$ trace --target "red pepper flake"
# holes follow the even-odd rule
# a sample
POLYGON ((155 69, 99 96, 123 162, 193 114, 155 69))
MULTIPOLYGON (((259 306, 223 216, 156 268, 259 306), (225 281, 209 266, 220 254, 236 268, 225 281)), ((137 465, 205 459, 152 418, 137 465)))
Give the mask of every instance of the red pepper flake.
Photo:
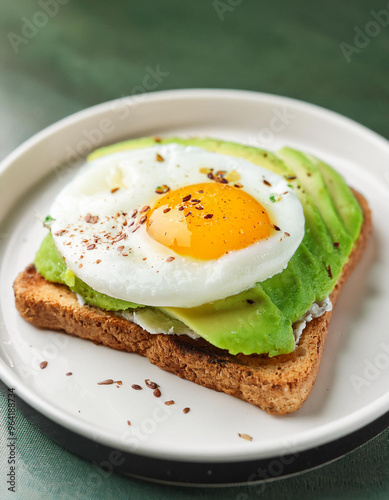
POLYGON ((290 233, 288 232, 284 232, 284 234, 286 237, 290 237, 290 233))
POLYGON ((41 369, 45 369, 47 367, 48 363, 47 361, 42 361, 44 362, 41 362, 39 366, 40 366, 41 369))
POLYGON ((174 400, 168 400, 170 401, 165 401, 165 405, 169 405, 168 406, 175 404, 174 400))
POLYGON ((140 385, 136 384, 132 384, 132 385, 131 387, 135 390, 142 390, 142 387, 140 385))
POLYGON ((328 275, 330 278, 331 280, 333 277, 331 267, 332 266, 328 265, 327 268, 328 275))
POLYGON ((72 372, 68 372, 64 375, 68 376, 72 376, 74 374, 72 372))
POLYGON ((158 186, 155 191, 158 194, 164 194, 170 191, 170 187, 166 185, 160 185, 162 186, 158 186))
POLYGON ((127 221, 126 219, 123 223, 123 226, 127 226, 127 221))
POLYGON ((80 270, 83 266, 83 265, 81 262, 78 267, 79 267, 80 270))
POLYGON ((94 216, 89 213, 84 217, 84 220, 88 223, 92 224, 96 224, 98 222, 99 218, 98 216, 94 216))
POLYGON ((255 301, 251 299, 247 299, 246 302, 251 305, 255 303, 255 301))
POLYGON ((213 214, 206 214, 205 216, 204 214, 204 219, 209 219, 213 218, 213 214))
POLYGON ((110 385, 114 383, 113 379, 109 379, 102 381, 96 384, 99 385, 110 385))
POLYGON ((234 187, 238 188, 242 188, 244 186, 240 183, 236 183, 235 185, 234 183, 234 187))
POLYGON ((281 231, 281 230, 278 226, 273 224, 274 229, 277 231, 281 231))
POLYGON ((147 216, 142 216, 140 219, 139 223, 142 224, 144 224, 146 222, 147 218, 147 216))
POLYGON ((162 139, 158 136, 156 136, 153 138, 155 142, 160 143, 162 139))
POLYGON ((128 227, 132 227, 134 225, 134 221, 132 221, 129 225, 128 227))
POLYGON ((158 388, 153 391, 153 395, 157 398, 159 398, 161 396, 161 392, 159 388, 158 388))
POLYGON ((185 207, 184 206, 180 206, 178 209, 179 211, 183 211, 185 207))
POLYGON ((171 256, 169 256, 166 260, 166 262, 171 262, 175 260, 175 257, 171 256))
POLYGON ((191 211, 190 211, 184 216, 187 217, 190 215, 191 215, 191 211))
POLYGON ((172 209, 170 208, 165 208, 163 211, 163 213, 167 213, 172 209))
POLYGON ((113 382, 120 386, 122 385, 122 381, 118 380, 118 381, 113 382))
POLYGON ((141 226, 137 226, 132 232, 133 233, 137 231, 140 227, 141 226))
POLYGON ((140 213, 144 213, 148 211, 149 209, 150 211, 150 206, 147 205, 143 207, 140 211, 140 213))
POLYGON ((131 424, 131 423, 128 419, 127 421, 127 425, 130 426, 131 424))
POLYGON ((191 203, 195 204, 200 202, 202 200, 198 199, 193 199, 192 198, 191 203))
POLYGON ((152 381, 149 380, 151 379, 145 379, 145 382, 146 386, 152 389, 156 389, 160 386, 158 384, 152 381))
POLYGON ((191 408, 187 407, 183 409, 183 413, 186 414, 191 410, 189 409, 191 408))
POLYGON ((93 244, 91 244, 87 246, 87 250, 91 250, 95 249, 96 245, 92 243, 93 244))
POLYGON ((295 180, 297 177, 294 175, 288 175, 284 176, 286 180, 295 180))
POLYGON ((112 194, 116 192, 121 188, 117 187, 112 189, 111 188, 111 192, 112 194))
POLYGON ((117 249, 119 252, 123 251, 125 247, 122 245, 117 248, 117 249))
POLYGON ((156 160, 159 162, 163 162, 164 160, 164 159, 161 155, 157 153, 156 156, 156 160))
POLYGON ((265 179, 264 178, 263 182, 265 185, 271 187, 271 183, 265 179))
POLYGON ((337 249, 339 248, 340 244, 339 242, 334 242, 333 245, 334 248, 337 249))
POLYGON ((181 200, 184 202, 186 202, 190 200, 191 198, 191 194, 190 194, 186 196, 181 200))
POLYGON ((138 212, 138 211, 139 210, 135 209, 132 214, 131 217, 131 218, 135 218, 138 212))
POLYGON ((194 207, 198 210, 202 210, 205 208, 201 205, 197 205, 194 207))
POLYGON ((96 265, 97 264, 101 263, 101 259, 99 259, 96 261, 96 265))

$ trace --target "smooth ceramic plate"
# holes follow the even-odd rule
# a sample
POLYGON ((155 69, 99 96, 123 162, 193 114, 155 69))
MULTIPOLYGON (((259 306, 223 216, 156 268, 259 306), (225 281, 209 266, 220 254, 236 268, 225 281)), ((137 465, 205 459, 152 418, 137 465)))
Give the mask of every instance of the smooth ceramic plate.
POLYGON ((282 97, 239 91, 209 90, 188 90, 156 93, 109 102, 78 113, 46 129, 25 143, 3 162, 0 172, 1 227, 1 268, 0 273, 1 321, 0 377, 32 407, 64 427, 104 445, 150 457, 176 460, 226 462, 267 458, 297 452, 328 443, 365 426, 389 410, 388 374, 389 370, 389 340, 387 336, 387 310, 389 298, 389 154, 388 143, 376 134, 345 118, 315 106, 282 97), (345 176, 349 184, 362 192, 369 202, 374 214, 374 232, 362 261, 343 290, 335 310, 318 378, 310 397, 300 410, 289 416, 275 418, 249 404, 180 379, 155 367, 138 355, 119 352, 59 333, 39 330, 21 319, 14 306, 12 284, 17 274, 31 262, 45 232, 39 219, 47 215, 54 196, 75 173, 82 157, 94 148, 128 138, 154 134, 165 135, 206 135, 260 146, 275 150, 284 145, 301 148, 326 160, 345 176), (147 377, 161 385, 162 397, 157 399, 147 387, 137 392, 130 387, 135 383, 143 386, 147 377), (122 386, 96 384, 108 378, 123 381, 122 386), (252 442, 239 438, 238 432, 253 436, 252 442), (48 360, 47 369, 40 370, 39 363, 48 360), (176 405, 164 406, 164 401, 174 399, 176 405), (191 407, 191 412, 184 414, 183 407, 191 407), (64 376, 69 370, 74 376, 64 376))

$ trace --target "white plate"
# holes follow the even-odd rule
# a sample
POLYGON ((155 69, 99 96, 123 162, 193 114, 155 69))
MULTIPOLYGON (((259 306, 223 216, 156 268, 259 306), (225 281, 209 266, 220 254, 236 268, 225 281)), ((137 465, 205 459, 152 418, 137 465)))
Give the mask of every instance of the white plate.
POLYGON ((4 161, 0 169, 1 233, 1 268, 0 272, 1 324, 0 377, 30 405, 62 426, 105 445, 155 458, 192 461, 227 462, 267 458, 301 451, 327 443, 363 427, 389 410, 388 374, 389 370, 389 340, 387 336, 387 312, 389 293, 389 151, 387 141, 363 127, 332 112, 301 102, 276 96, 241 91, 211 90, 189 90, 157 93, 105 103, 74 115, 42 131, 20 147, 4 161), (301 148, 326 160, 345 176, 350 185, 361 191, 369 201, 374 215, 374 233, 362 261, 342 292, 334 314, 318 378, 310 397, 300 410, 289 416, 273 417, 253 406, 229 396, 206 389, 162 371, 138 355, 119 352, 59 333, 38 330, 21 319, 14 306, 12 284, 18 272, 31 262, 45 232, 35 214, 46 215, 55 194, 75 172, 81 157, 93 148, 128 138, 154 134, 171 135, 205 135, 259 145, 273 150, 284 145, 301 148), (162 398, 154 398, 150 389, 132 390, 131 383, 143 384, 146 378, 157 381, 161 386, 162 398), (124 381, 121 387, 96 385, 107 378, 124 381), (253 437, 252 443, 239 438, 237 433, 247 433, 253 437), (162 402, 174 398, 176 405, 166 406, 162 402), (47 369, 40 370, 39 362, 48 361, 47 369), (74 161, 67 166, 59 166, 65 159, 74 161), (182 409, 189 406, 192 410, 184 415, 182 409), (70 370, 74 376, 64 376, 70 370))

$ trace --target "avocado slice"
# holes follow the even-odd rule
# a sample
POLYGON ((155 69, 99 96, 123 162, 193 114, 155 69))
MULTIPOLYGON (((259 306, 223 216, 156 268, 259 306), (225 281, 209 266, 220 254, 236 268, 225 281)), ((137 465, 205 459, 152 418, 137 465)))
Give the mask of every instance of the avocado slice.
POLYGON ((210 343, 222 349, 226 349, 232 354, 242 353, 247 355, 257 353, 267 353, 272 356, 293 351, 295 346, 295 341, 291 323, 282 313, 258 284, 254 287, 237 295, 192 308, 161 308, 168 314, 184 323, 210 343))
POLYGON ((362 210, 354 195, 346 183, 342 176, 328 165, 312 155, 306 154, 304 155, 318 168, 323 179, 330 194, 337 212, 354 243, 358 238, 363 221, 363 215, 362 210))

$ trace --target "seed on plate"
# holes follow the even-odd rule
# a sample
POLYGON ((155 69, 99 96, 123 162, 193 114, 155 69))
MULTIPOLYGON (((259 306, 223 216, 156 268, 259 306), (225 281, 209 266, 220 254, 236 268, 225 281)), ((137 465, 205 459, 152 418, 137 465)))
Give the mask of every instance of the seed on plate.
POLYGON ((238 436, 243 439, 250 441, 253 441, 253 439, 250 435, 243 433, 238 433, 238 436))
POLYGON ((169 405, 168 406, 175 404, 174 400, 168 400, 170 401, 165 401, 165 405, 169 405))
POLYGON ((186 202, 190 200, 191 198, 191 194, 190 194, 186 196, 181 200, 184 202, 186 202))
POLYGON ((109 379, 102 381, 96 384, 99 385, 110 385, 114 383, 113 379, 109 379))
POLYGON ((265 185, 271 187, 271 183, 265 179, 264 178, 263 182, 265 185))
POLYGON ((128 419, 127 421, 127 425, 130 426, 131 424, 131 423, 128 419))
POLYGON ((142 387, 140 385, 136 384, 132 384, 132 385, 131 387, 135 390, 142 390, 142 387))
POLYGON ((145 379, 145 382, 146 386, 152 389, 156 389, 160 386, 158 384, 152 381, 149 380, 151 379, 145 379))
POLYGON ((166 260, 166 262, 171 262, 176 259, 174 258, 176 257, 170 256, 169 256, 166 260))
POLYGON ((140 213, 143 213, 149 210, 150 210, 150 206, 147 205, 143 207, 140 211, 140 213))
POLYGON ((44 361, 40 363, 40 367, 41 369, 45 369, 47 367, 48 363, 47 361, 44 361))
POLYGON ((183 409, 183 413, 186 414, 191 410, 189 409, 191 408, 187 407, 183 409))
POLYGON ((68 372, 67 371, 66 376, 71 376, 72 374, 72 372, 68 372))
POLYGON ((211 219, 213 216, 213 214, 206 214, 205 216, 204 214, 204 219, 211 219))
POLYGON ((165 208, 163 211, 163 213, 167 213, 172 209, 170 208, 165 208))
POLYGON ((163 162, 164 160, 164 159, 161 155, 157 153, 156 156, 156 160, 159 162, 163 162))
POLYGON ((160 389, 156 388, 153 392, 153 395, 157 398, 159 398, 161 396, 161 392, 160 389))
POLYGON ((138 211, 139 210, 135 209, 132 214, 131 217, 131 218, 135 218, 138 212, 138 211))
POLYGON ((87 246, 87 250, 91 250, 95 249, 96 245, 92 243, 93 244, 91 244, 87 246))

